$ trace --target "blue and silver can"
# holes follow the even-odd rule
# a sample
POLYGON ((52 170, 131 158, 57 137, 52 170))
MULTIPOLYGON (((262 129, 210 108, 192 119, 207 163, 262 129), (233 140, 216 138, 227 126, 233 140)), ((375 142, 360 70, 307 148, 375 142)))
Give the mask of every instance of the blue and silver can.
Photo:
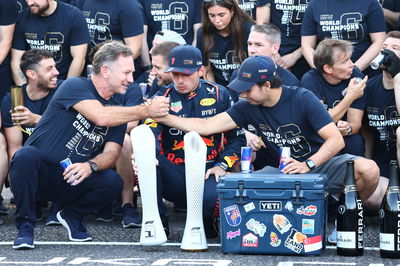
POLYGON ((283 170, 286 165, 285 164, 287 160, 291 157, 290 147, 280 147, 280 159, 279 168, 281 173, 283 173, 283 170))
MULTIPOLYGON (((70 165, 72 164, 72 160, 71 162, 70 158, 67 158, 65 159, 61 161, 60 160, 60 164, 64 170, 70 165)), ((71 185, 76 185, 77 181, 78 180, 76 180, 72 182, 71 185)))
POLYGON ((252 159, 252 148, 250 147, 242 147, 241 150, 241 173, 251 173, 252 171, 252 167, 251 163, 252 159))

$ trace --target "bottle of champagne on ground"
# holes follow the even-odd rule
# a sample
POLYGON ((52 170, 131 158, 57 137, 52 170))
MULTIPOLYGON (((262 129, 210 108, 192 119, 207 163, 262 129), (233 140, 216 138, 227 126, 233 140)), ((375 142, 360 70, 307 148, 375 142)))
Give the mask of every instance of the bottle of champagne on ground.
POLYGON ((382 203, 381 208, 379 212, 380 224, 380 255, 385 258, 400 258, 400 193, 398 171, 398 164, 396 160, 390 161, 389 176, 389 183, 387 191, 382 203))
POLYGON ((337 219, 337 254, 345 256, 359 256, 363 255, 364 241, 364 232, 363 205, 356 188, 354 172, 354 161, 351 160, 346 162, 345 188, 339 199, 337 219))

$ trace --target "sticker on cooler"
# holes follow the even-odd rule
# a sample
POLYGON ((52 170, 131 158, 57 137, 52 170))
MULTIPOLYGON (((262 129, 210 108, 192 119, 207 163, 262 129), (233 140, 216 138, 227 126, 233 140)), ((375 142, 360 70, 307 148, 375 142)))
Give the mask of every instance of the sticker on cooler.
POLYGON ((317 206, 313 205, 310 205, 305 207, 303 206, 302 206, 296 210, 296 213, 300 215, 311 216, 315 215, 317 212, 318 211, 317 206))
POLYGON ((276 233, 272 231, 270 234, 270 238, 271 242, 270 243, 272 247, 278 247, 281 243, 281 241, 276 233))
POLYGON ((240 225, 240 224, 242 220, 241 214, 237 205, 232 205, 225 208, 224 209, 224 214, 228 224, 231 226, 235 226, 233 227, 240 225))
POLYGON ((227 234, 227 239, 232 239, 236 237, 241 235, 241 230, 239 229, 236 231, 228 231, 227 234))
POLYGON ((287 218, 283 215, 278 214, 274 214, 273 217, 273 223, 277 230, 282 234, 283 234, 289 230, 292 226, 292 225, 287 218))
POLYGON ((282 209, 282 203, 279 201, 260 201, 259 203, 259 207, 260 211, 281 211, 282 209))
POLYGON ((291 201, 288 201, 285 205, 285 207, 284 207, 286 210, 291 211, 293 210, 293 205, 291 201))
POLYGON ((317 236, 306 238, 303 241, 304 246, 304 250, 307 254, 307 252, 311 252, 316 251, 322 249, 323 245, 322 244, 322 237, 323 236, 319 235, 317 236))
POLYGON ((246 224, 247 229, 253 232, 261 237, 262 237, 265 235, 267 227, 262 223, 258 221, 253 218, 251 218, 246 224))
POLYGON ((315 220, 313 219, 302 219, 302 233, 304 234, 313 235, 314 233, 315 224, 315 220))
POLYGON ((395 248, 395 238, 394 234, 382 233, 380 233, 380 249, 382 250, 391 251, 395 251, 394 246, 395 248))
POLYGON ((258 237, 251 233, 247 233, 249 234, 244 235, 242 239, 242 246, 245 247, 258 247, 258 237))
POLYGON ((289 249, 297 253, 299 253, 302 251, 303 247, 303 241, 308 237, 304 235, 296 230, 297 229, 292 228, 290 234, 285 241, 284 246, 289 249))
POLYGON ((252 202, 249 203, 243 206, 245 211, 248 212, 255 209, 255 204, 252 202))
POLYGON ((337 231, 337 247, 342 248, 355 249, 356 247, 356 232, 352 231, 337 231))

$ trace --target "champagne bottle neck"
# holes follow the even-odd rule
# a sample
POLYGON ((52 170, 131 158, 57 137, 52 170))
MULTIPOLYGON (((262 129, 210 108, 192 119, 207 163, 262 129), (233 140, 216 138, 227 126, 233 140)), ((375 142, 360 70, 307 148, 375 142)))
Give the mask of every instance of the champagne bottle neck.
POLYGON ((355 182, 354 169, 354 165, 352 164, 347 164, 345 180, 345 185, 346 187, 351 186, 355 186, 355 182))

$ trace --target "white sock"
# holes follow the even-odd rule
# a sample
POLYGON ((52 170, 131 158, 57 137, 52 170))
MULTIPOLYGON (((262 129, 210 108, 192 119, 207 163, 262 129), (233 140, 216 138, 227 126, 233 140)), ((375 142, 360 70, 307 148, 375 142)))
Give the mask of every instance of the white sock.
POLYGON ((389 179, 381 176, 380 178, 377 186, 376 189, 370 197, 366 200, 365 205, 370 208, 375 209, 376 209, 380 208, 383 198, 387 190, 389 179))

